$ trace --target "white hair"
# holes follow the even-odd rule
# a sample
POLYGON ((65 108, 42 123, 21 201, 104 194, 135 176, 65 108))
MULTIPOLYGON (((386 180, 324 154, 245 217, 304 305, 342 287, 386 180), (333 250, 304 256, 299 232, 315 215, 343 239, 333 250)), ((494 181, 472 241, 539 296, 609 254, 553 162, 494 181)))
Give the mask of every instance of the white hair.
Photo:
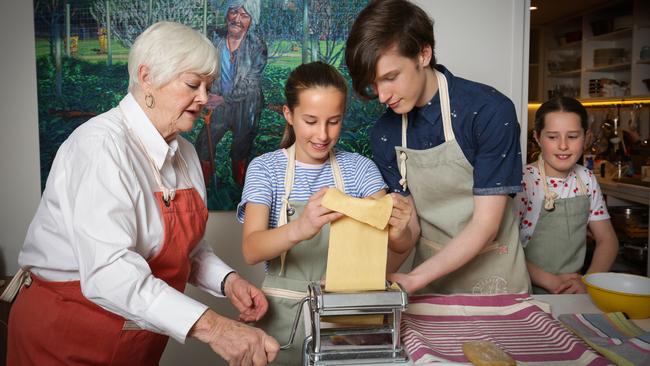
POLYGON ((138 68, 142 65, 146 65, 149 69, 152 85, 157 88, 163 86, 181 74, 187 72, 192 72, 205 76, 210 76, 216 79, 219 75, 219 59, 218 52, 209 39, 197 31, 179 23, 163 21, 152 25, 137 37, 130 50, 128 60, 129 84, 129 91, 133 92, 134 87, 139 86, 138 75, 138 68))

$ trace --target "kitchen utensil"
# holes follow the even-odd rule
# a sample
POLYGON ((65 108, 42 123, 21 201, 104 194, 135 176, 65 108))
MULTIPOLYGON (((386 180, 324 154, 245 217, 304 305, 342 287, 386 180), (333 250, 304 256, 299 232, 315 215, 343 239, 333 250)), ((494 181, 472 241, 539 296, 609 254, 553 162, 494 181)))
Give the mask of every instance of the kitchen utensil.
POLYGON ((636 263, 642 264, 647 263, 648 253, 648 248, 647 244, 643 245, 630 243, 622 243, 623 253, 623 257, 627 260, 636 263))
POLYGON ((641 60, 645 60, 650 59, 650 46, 643 46, 641 49, 640 54, 640 58, 641 60))
POLYGON ((647 89, 650 91, 650 78, 648 79, 644 79, 642 80, 644 83, 647 89))
MULTIPOLYGON (((303 365, 343 365, 377 363, 403 363, 409 360, 400 338, 400 324, 401 316, 408 303, 408 294, 396 283, 387 283, 385 290, 343 293, 325 292, 320 282, 313 282, 308 285, 309 295, 302 300, 308 302, 311 322, 311 335, 307 336, 303 342, 303 365), (339 317, 377 316, 385 317, 389 320, 373 326, 359 322, 344 324, 327 323, 334 317, 339 317)), ((297 312, 289 344, 293 342, 300 312, 297 312)))
POLYGON ((592 300, 599 309, 605 312, 624 312, 629 318, 636 319, 641 319, 650 317, 650 278, 628 274, 608 272, 594 273, 586 275, 582 278, 583 283, 587 286, 587 290, 592 300))

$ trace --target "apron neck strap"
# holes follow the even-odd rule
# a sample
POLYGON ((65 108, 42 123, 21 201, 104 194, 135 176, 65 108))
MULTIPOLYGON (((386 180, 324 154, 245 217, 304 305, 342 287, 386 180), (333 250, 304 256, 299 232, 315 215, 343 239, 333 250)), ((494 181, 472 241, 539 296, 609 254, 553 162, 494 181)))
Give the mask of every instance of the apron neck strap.
MULTIPOLYGON (((284 195, 282 199, 282 204, 278 223, 278 227, 288 224, 288 217, 295 212, 289 203, 289 199, 293 185, 295 176, 296 154, 295 143, 286 149, 288 162, 285 174, 284 187, 284 195)), ((335 156, 333 149, 329 151, 329 160, 336 188, 345 193, 345 188, 340 167, 335 156)), ((287 252, 283 252, 280 257, 281 261, 280 276, 284 275, 284 267, 287 252)))
MULTIPOLYGON (((163 196, 164 203, 168 206, 170 201, 174 199, 176 191, 176 188, 169 188, 163 183, 161 174, 155 163, 148 152, 148 151, 139 137, 135 134, 131 128, 127 124, 127 130, 143 152, 147 159, 157 184, 163 196)), ((181 173, 188 183, 188 184, 193 185, 187 169, 187 163, 182 155, 179 147, 176 151, 176 157, 172 163, 179 166, 181 173)))
MULTIPOLYGON (((451 115, 450 100, 447 80, 444 74, 434 69, 434 73, 436 77, 438 88, 438 93, 440 101, 441 111, 441 115, 443 123, 443 129, 446 142, 455 140, 455 136, 452 128, 451 115)), ((405 192, 407 188, 406 167, 407 154, 403 151, 399 151, 399 169, 401 177, 399 182, 405 192)), ((404 113, 402 116, 401 141, 401 145, 403 148, 407 148, 407 138, 408 114, 404 113)))
MULTIPOLYGON (((555 202, 558 198, 558 196, 555 192, 551 192, 548 186, 546 173, 545 172, 545 164, 543 158, 540 153, 537 164, 540 172, 540 176, 542 183, 544 191, 544 209, 551 212, 555 207, 555 202)), ((577 187, 579 195, 587 195, 587 189, 584 183, 580 177, 577 173, 575 173, 576 177, 577 187)), ((573 171, 575 172, 575 168, 573 171)))

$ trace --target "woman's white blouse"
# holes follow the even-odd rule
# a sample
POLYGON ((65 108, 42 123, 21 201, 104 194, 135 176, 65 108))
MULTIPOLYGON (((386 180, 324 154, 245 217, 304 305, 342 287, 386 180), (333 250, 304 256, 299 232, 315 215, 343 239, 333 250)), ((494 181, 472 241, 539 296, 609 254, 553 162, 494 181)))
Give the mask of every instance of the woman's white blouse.
MULTIPOLYGON (((526 166, 523 171, 523 191, 518 193, 516 197, 516 207, 520 225, 520 239, 523 247, 526 247, 533 235, 542 209, 543 209, 544 189, 537 163, 533 163, 526 166)), ((584 167, 576 164, 573 170, 565 178, 547 177, 546 182, 551 192, 555 192, 559 199, 575 197, 578 193, 576 173, 587 188, 587 194, 590 200, 589 222, 610 219, 602 193, 596 178, 591 171, 584 167)))
MULTIPOLYGON (((152 274, 147 261, 159 251, 163 242, 162 217, 153 192, 160 191, 147 158, 133 136, 140 138, 160 173, 166 187, 188 188, 194 186, 205 201, 205 189, 197 155, 192 145, 181 136, 167 144, 146 116, 132 95, 128 94, 117 107, 88 121, 75 130, 61 146, 54 161, 36 214, 28 230, 24 245, 19 257, 19 265, 49 281, 65 281, 80 280, 81 289, 85 297, 102 307, 137 323, 140 327, 171 336, 180 342, 184 341, 189 330, 208 307, 179 292, 152 274), (190 183, 172 163, 177 157, 179 150, 188 165, 190 183)), ((189 282, 216 296, 221 296, 221 281, 232 269, 219 259, 203 239, 191 253, 192 269, 189 282)))

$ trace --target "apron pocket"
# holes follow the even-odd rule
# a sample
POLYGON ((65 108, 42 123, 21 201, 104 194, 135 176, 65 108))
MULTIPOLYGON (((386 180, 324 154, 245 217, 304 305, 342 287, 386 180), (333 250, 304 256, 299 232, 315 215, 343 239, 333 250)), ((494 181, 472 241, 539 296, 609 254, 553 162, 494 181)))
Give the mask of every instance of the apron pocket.
POLYGON ((110 365, 115 366, 142 365, 140 366, 158 366, 169 337, 145 330, 125 330, 120 332, 119 336, 114 347, 110 365))

